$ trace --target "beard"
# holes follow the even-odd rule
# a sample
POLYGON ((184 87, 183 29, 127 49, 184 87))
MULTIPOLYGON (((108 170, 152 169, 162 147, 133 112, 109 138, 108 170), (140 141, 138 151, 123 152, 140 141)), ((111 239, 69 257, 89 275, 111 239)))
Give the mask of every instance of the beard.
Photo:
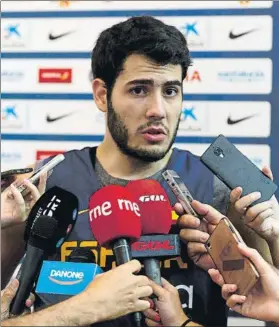
MULTIPOLYGON (((160 160, 164 158, 171 148, 175 140, 179 125, 179 118, 177 124, 171 139, 167 148, 162 150, 158 149, 148 149, 137 147, 139 148, 129 146, 129 142, 128 129, 118 113, 114 109, 112 103, 110 99, 108 99, 108 107, 107 116, 108 128, 111 135, 116 144, 122 153, 145 162, 155 162, 160 160)), ((162 126, 161 121, 155 120, 151 120, 145 125, 140 128, 141 130, 150 126, 162 126)))

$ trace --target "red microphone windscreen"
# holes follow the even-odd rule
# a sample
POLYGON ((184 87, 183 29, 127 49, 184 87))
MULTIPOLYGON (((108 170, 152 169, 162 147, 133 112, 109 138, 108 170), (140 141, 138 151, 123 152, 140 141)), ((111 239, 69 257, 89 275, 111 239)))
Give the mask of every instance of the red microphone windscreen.
POLYGON ((170 230, 172 223, 172 208, 167 195, 164 189, 157 180, 145 179, 143 180, 139 180, 131 181, 127 184, 126 188, 135 196, 138 201, 141 213, 142 235, 153 234, 168 234, 170 230))
POLYGON ((120 238, 128 239, 128 241, 135 241, 141 236, 141 222, 140 218, 141 214, 136 198, 124 187, 116 185, 110 185, 100 189, 91 196, 89 203, 89 221, 92 232, 96 239, 101 245, 108 246, 110 242, 120 238))

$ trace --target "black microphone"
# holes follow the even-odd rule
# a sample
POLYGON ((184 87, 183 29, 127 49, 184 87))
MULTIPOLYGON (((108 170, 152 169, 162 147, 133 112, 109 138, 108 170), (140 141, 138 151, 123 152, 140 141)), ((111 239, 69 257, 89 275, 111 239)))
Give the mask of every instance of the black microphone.
POLYGON ((143 263, 144 265, 146 275, 152 280, 159 285, 161 284, 160 261, 180 256, 181 251, 180 240, 179 235, 175 234, 169 234, 165 235, 143 235, 138 241, 134 242, 131 246, 131 252, 132 258, 136 259, 143 263))
POLYGON ((32 208, 28 217, 26 226, 24 234, 24 240, 27 241, 34 221, 37 217, 43 215, 48 216, 55 217, 58 223, 58 227, 57 231, 60 235, 59 243, 54 245, 59 248, 63 242, 70 232, 74 226, 78 213, 78 198, 74 194, 59 187, 55 186, 46 191, 38 200, 32 208))
MULTIPOLYGON (((27 242, 29 238, 31 230, 35 220, 39 217, 43 215, 53 217, 57 220, 56 237, 56 243, 51 243, 52 249, 52 253, 55 253, 57 249, 61 246, 73 228, 75 224, 78 213, 78 198, 74 194, 59 187, 56 186, 51 188, 42 195, 37 201, 34 205, 29 214, 26 223, 24 234, 24 240, 27 242)), ((24 256, 20 262, 12 276, 11 280, 15 278, 19 279, 21 272, 22 268, 22 264, 24 261, 24 256)))
POLYGON ((86 248, 75 248, 72 252, 68 258, 68 262, 87 263, 96 263, 95 257, 93 253, 90 249, 86 248))
POLYGON ((53 217, 45 216, 39 216, 34 222, 32 228, 30 232, 30 237, 27 244, 27 248, 25 258, 23 263, 19 280, 19 287, 17 292, 11 304, 10 309, 11 314, 16 315, 20 315, 24 310, 25 306, 25 302, 29 296, 34 284, 34 282, 40 270, 42 263, 45 258, 50 252, 50 250, 55 242, 55 236, 57 229, 57 221, 53 217))

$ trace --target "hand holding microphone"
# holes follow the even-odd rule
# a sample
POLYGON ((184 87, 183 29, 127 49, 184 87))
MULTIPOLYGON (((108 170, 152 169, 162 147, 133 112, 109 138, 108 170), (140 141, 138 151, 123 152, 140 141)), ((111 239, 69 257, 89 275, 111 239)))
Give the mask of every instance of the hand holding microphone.
MULTIPOLYGON (((6 288, 1 291, 1 321, 2 321, 9 318, 10 314, 10 305, 15 296, 19 286, 19 282, 17 279, 13 279, 6 287, 6 288)), ((30 294, 29 298, 26 300, 25 305, 29 309, 33 304, 35 300, 35 296, 32 294, 30 294)))
POLYGON ((145 276, 139 275, 135 275, 140 271, 141 267, 140 261, 132 260, 113 269, 103 274, 97 275, 95 279, 84 292, 91 295, 92 299, 94 298, 94 307, 101 313, 98 317, 98 321, 102 321, 114 319, 135 312, 147 310, 150 306, 150 301, 142 299, 149 297, 152 293, 151 281, 145 276))
MULTIPOLYGON (((130 243, 140 238, 141 230, 140 211, 136 200, 125 187, 114 185, 109 185, 94 193, 89 202, 89 222, 94 236, 101 246, 112 248, 115 256, 117 265, 120 265, 126 263, 132 259, 130 247, 130 243)), ((141 315, 136 311, 134 318, 136 326, 141 326, 141 315)))
MULTIPOLYGON (((153 292, 157 297, 156 306, 157 312, 152 308, 145 311, 144 314, 146 318, 146 322, 147 326, 180 326, 184 323, 189 319, 184 312, 182 308, 178 291, 174 286, 169 283, 166 279, 162 278, 162 286, 152 283, 153 292)), ((192 325, 187 323, 187 327, 188 326, 192 325)))
MULTIPOLYGON (((166 193, 160 184, 160 183, 154 180, 138 180, 129 182, 126 187, 135 197, 137 199, 141 213, 142 235, 157 235, 154 241, 160 244, 160 238, 162 246, 168 246, 170 240, 166 237, 170 230, 172 223, 171 207, 166 193)), ((144 252, 142 252, 143 256, 143 261, 146 275, 152 280, 159 285, 161 285, 160 258, 167 259, 167 255, 159 251, 154 251, 154 256, 146 251, 149 255, 144 257, 144 252)), ((135 245, 132 249, 136 250, 135 245)))

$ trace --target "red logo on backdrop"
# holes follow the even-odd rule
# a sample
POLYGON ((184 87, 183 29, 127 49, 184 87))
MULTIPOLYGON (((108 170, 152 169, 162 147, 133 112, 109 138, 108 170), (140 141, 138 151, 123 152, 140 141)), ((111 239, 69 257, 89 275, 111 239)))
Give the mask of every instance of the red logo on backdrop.
POLYGON ((197 81, 201 82, 201 78, 200 74, 196 69, 195 72, 194 70, 192 74, 190 74, 188 73, 185 79, 185 81, 190 82, 197 81))
POLYGON ((40 68, 39 71, 39 75, 38 77, 39 83, 72 83, 72 69, 68 68, 60 68, 62 69, 54 68, 40 68))
POLYGON ((42 160, 47 158, 51 156, 54 156, 65 152, 63 151, 56 151, 47 150, 43 151, 37 151, 36 156, 36 160, 42 160))

